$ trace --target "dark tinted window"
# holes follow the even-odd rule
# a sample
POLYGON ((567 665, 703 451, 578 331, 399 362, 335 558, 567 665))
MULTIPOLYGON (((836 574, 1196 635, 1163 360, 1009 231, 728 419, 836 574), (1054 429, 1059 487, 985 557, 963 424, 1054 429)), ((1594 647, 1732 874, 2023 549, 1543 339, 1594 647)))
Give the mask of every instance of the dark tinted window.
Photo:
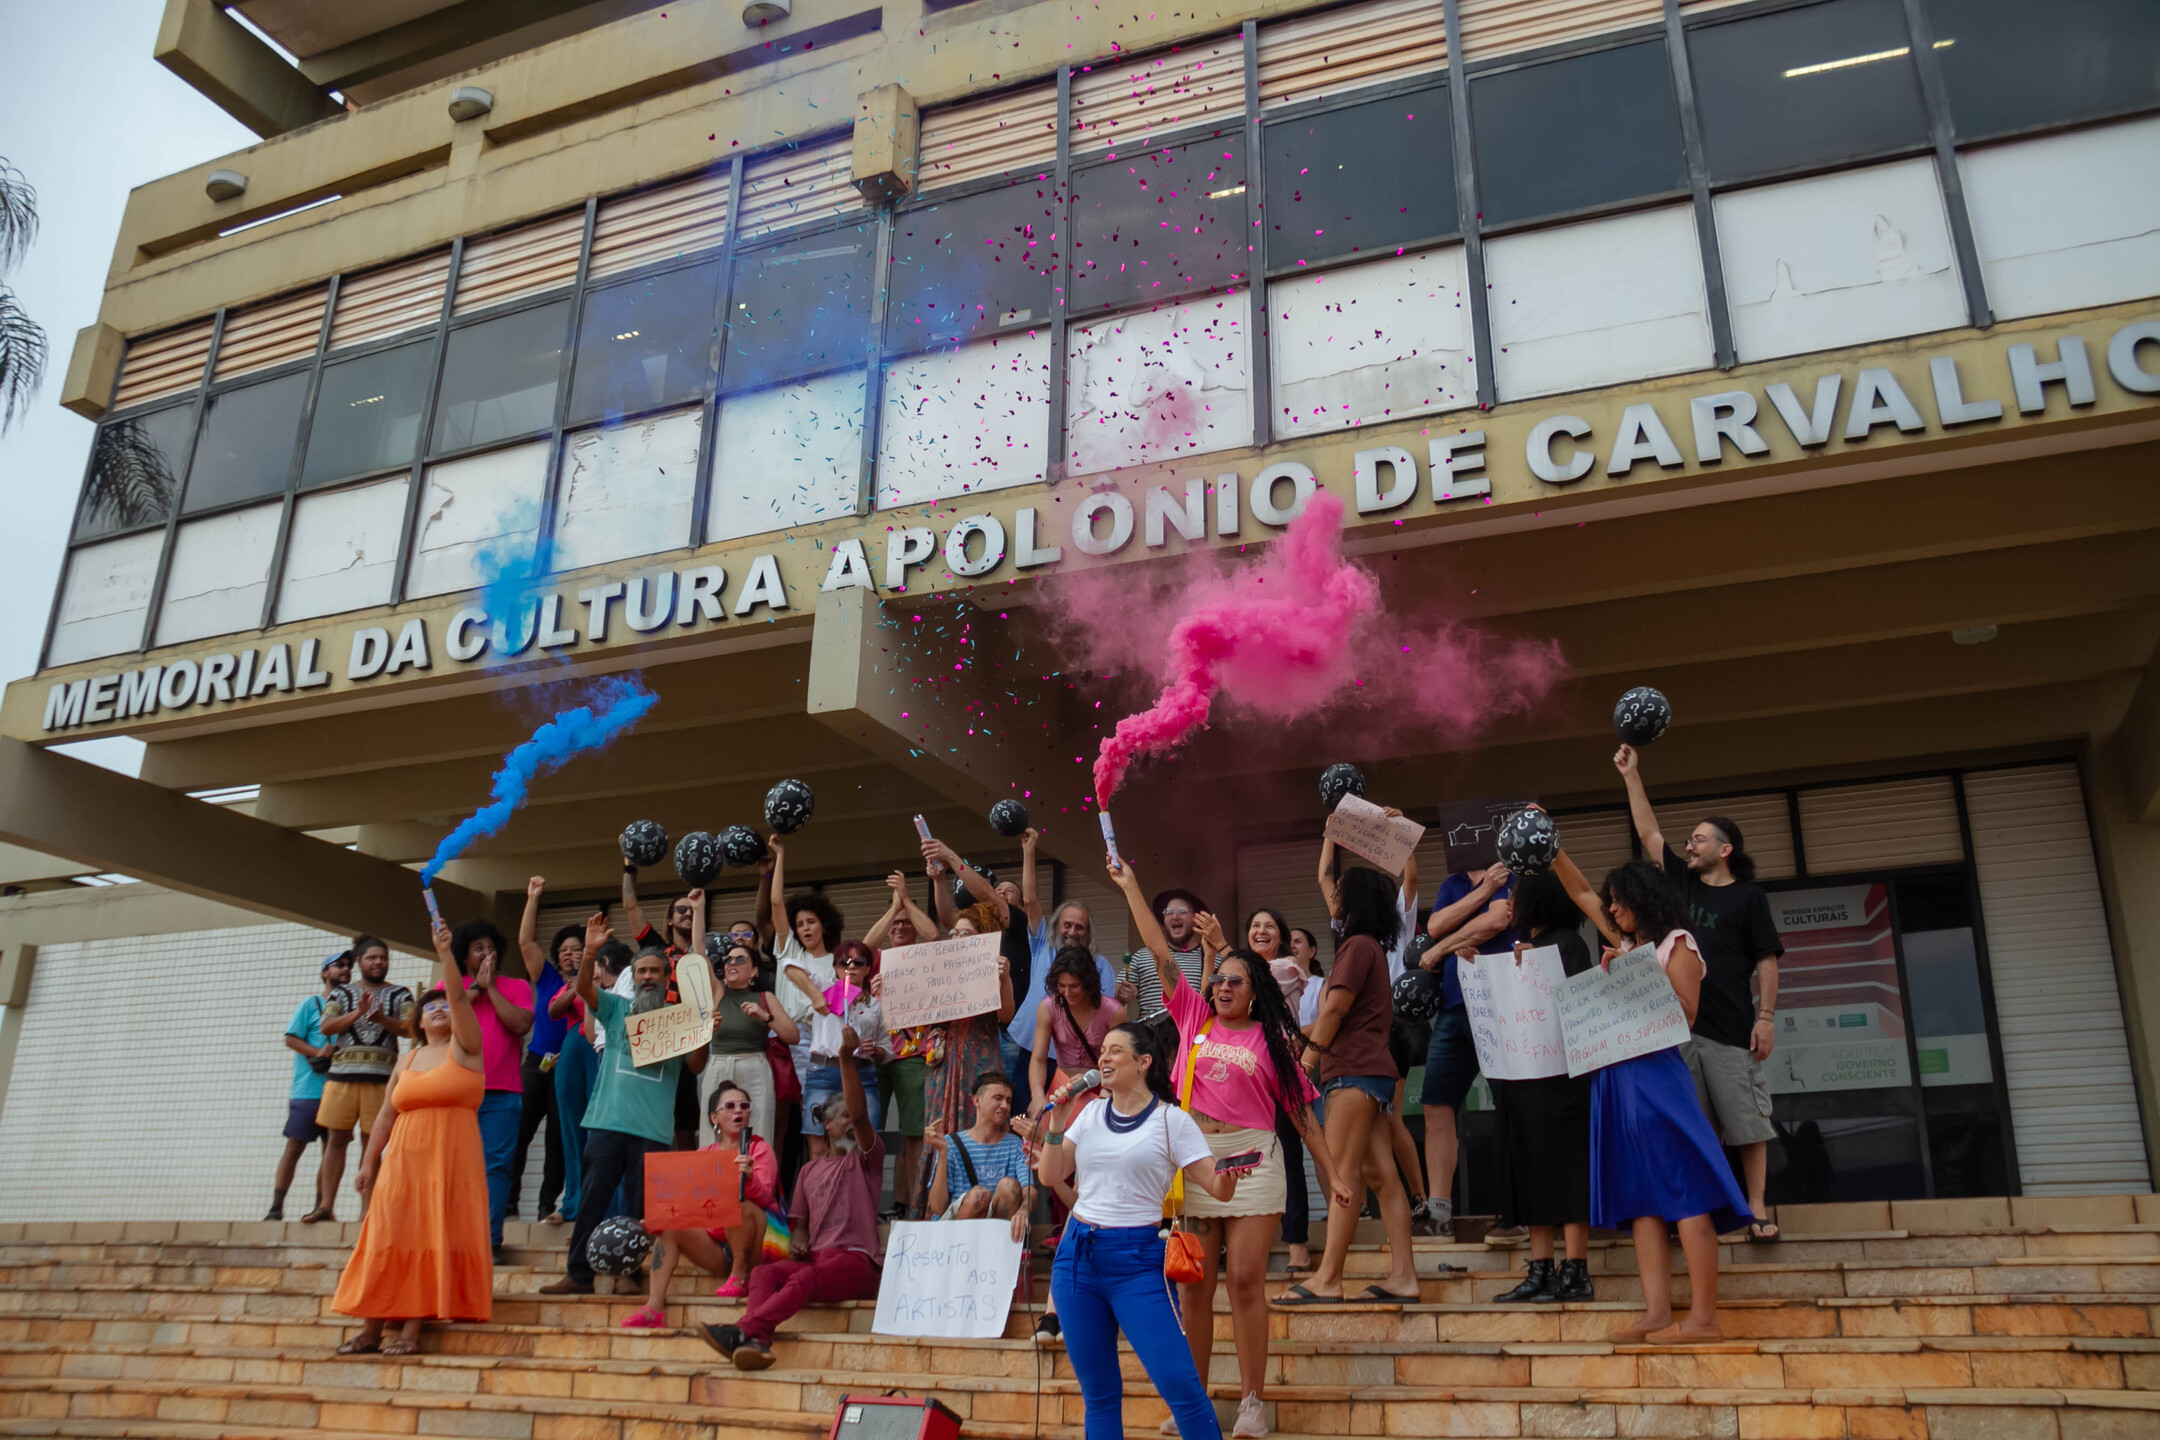
POLYGON ((439 452, 552 428, 561 355, 570 304, 565 300, 455 330, 449 337, 434 426, 432 450, 439 452))
POLYGON ((1484 224, 1494 226, 1687 188, 1676 101, 1663 41, 1651 41, 1472 78, 1470 94, 1484 224))
POLYGON ((1454 184, 1448 94, 1444 85, 1269 126, 1263 134, 1267 185, 1267 264, 1272 267, 1372 250, 1451 234, 1460 229, 1454 184))
POLYGON ((1218 137, 1167 149, 1161 147, 1081 171, 1073 177, 1074 304, 1088 306, 1135 298, 1165 298, 1230 282, 1249 274, 1253 258, 1247 219, 1242 138, 1218 137))
POLYGON ((325 365, 313 416, 301 484, 311 486, 371 472, 409 465, 413 458, 425 402, 432 343, 422 342, 325 365))
POLYGON ((2160 102, 2160 5, 2150 0, 1924 0, 1957 132, 1966 139, 2102 114, 2160 102))
POLYGON ((1831 0, 1827 3, 1690 30, 1688 44, 1712 182, 1721 183, 1814 164, 1833 163, 1928 142, 1927 120, 1899 0, 1831 0))
POLYGON ((1055 191, 1050 182, 1032 180, 894 215, 887 321, 888 347, 903 351, 1007 328, 1022 329, 1048 321, 1051 302, 1055 191))
POLYGON ((722 382, 731 391, 864 362, 869 338, 869 304, 875 237, 866 229, 849 229, 805 237, 737 259, 729 303, 722 382))
POLYGON ((713 350, 718 264, 708 264, 616 285, 587 295, 573 371, 570 420, 577 421, 639 413, 704 395, 713 350))
POLYGON ((178 495, 195 409, 192 400, 178 406, 101 426, 94 440, 91 474, 76 527, 76 538, 100 536, 167 520, 178 495))
POLYGON ((192 513, 234 501, 283 492, 287 485, 309 376, 302 373, 217 394, 209 402, 194 459, 188 474, 184 512, 192 513))

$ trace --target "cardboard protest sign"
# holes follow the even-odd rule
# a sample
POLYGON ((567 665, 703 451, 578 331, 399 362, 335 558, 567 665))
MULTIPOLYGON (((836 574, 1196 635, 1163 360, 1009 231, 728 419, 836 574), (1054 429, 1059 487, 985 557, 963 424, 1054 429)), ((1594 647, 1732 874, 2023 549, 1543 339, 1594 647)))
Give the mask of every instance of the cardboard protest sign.
POLYGON ((735 1150, 703 1151, 688 1152, 652 1152, 645 1157, 643 1225, 655 1237, 670 1229, 725 1229, 740 1224, 742 1177, 735 1150))
POLYGON ((1685 1014, 1651 946, 1644 945, 1613 959, 1609 969, 1596 967, 1563 981, 1555 991, 1567 1049, 1567 1072, 1574 1077, 1636 1057, 1680 1045, 1690 1037, 1685 1014))
POLYGON ((1344 794, 1328 818, 1324 831, 1327 837, 1371 861, 1386 873, 1400 875, 1424 834, 1425 827, 1405 817, 1389 817, 1383 809, 1354 794, 1344 794))
POLYGON ((951 1220, 931 1222, 899 1221, 891 1225, 872 1329, 878 1334, 944 1338, 991 1339, 1002 1337, 1023 1257, 1023 1243, 1013 1239, 1009 1220, 951 1220))
POLYGON ((1444 844, 1446 870, 1451 874, 1479 871, 1499 862, 1494 840, 1498 827, 1507 817, 1535 802, 1535 796, 1444 803, 1439 807, 1438 824, 1444 844))
POLYGON ((1002 937, 998 932, 946 939, 884 950, 880 961, 882 1010, 887 1028, 894 1032, 921 1025, 940 1024, 998 1010, 1000 1002, 999 959, 1002 937))
POLYGON ((677 962, 676 979, 681 1000, 676 1004, 624 1018, 634 1065, 642 1067, 690 1052, 710 1042, 715 1017, 713 980, 709 964, 702 956, 685 954, 677 962))
POLYGON ((1527 1080, 1560 1075, 1568 1071, 1567 1053, 1555 991, 1567 978, 1559 948, 1544 947, 1525 951, 1519 959, 1506 952, 1481 956, 1474 962, 1459 962, 1457 972, 1482 1073, 1503 1080, 1527 1080))

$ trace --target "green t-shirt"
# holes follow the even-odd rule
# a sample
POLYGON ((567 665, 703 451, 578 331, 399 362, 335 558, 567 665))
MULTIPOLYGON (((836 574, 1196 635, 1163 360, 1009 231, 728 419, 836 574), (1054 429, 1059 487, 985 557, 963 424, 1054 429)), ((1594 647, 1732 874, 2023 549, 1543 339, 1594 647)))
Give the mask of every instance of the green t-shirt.
POLYGON ((603 989, 598 996, 597 1016, 605 1032, 605 1046, 600 1058, 600 1073, 582 1123, 585 1129, 600 1129, 641 1137, 666 1146, 674 1140, 674 1100, 683 1063, 681 1056, 641 1068, 633 1064, 625 1026, 633 1002, 603 989))

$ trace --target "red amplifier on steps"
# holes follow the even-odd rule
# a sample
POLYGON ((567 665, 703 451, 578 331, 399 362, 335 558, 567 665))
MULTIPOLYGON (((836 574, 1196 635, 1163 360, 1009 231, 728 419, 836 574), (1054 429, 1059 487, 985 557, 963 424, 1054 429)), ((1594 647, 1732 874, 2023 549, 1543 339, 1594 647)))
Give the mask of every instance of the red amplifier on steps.
POLYGON ((958 1440, 961 1418, 947 1406, 933 1398, 897 1396, 843 1396, 827 1440, 958 1440))

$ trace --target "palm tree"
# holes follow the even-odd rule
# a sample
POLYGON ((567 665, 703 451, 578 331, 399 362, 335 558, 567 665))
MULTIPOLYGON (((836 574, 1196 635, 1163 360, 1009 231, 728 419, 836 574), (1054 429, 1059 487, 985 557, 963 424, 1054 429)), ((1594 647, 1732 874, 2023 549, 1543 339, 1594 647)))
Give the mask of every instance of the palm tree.
MULTIPOLYGON (((21 309, 11 288, 0 282, 0 432, 4 432, 28 406, 40 385, 48 354, 46 333, 21 309)), ((0 276, 13 269, 27 253, 37 230, 36 193, 22 173, 0 158, 0 276)))

